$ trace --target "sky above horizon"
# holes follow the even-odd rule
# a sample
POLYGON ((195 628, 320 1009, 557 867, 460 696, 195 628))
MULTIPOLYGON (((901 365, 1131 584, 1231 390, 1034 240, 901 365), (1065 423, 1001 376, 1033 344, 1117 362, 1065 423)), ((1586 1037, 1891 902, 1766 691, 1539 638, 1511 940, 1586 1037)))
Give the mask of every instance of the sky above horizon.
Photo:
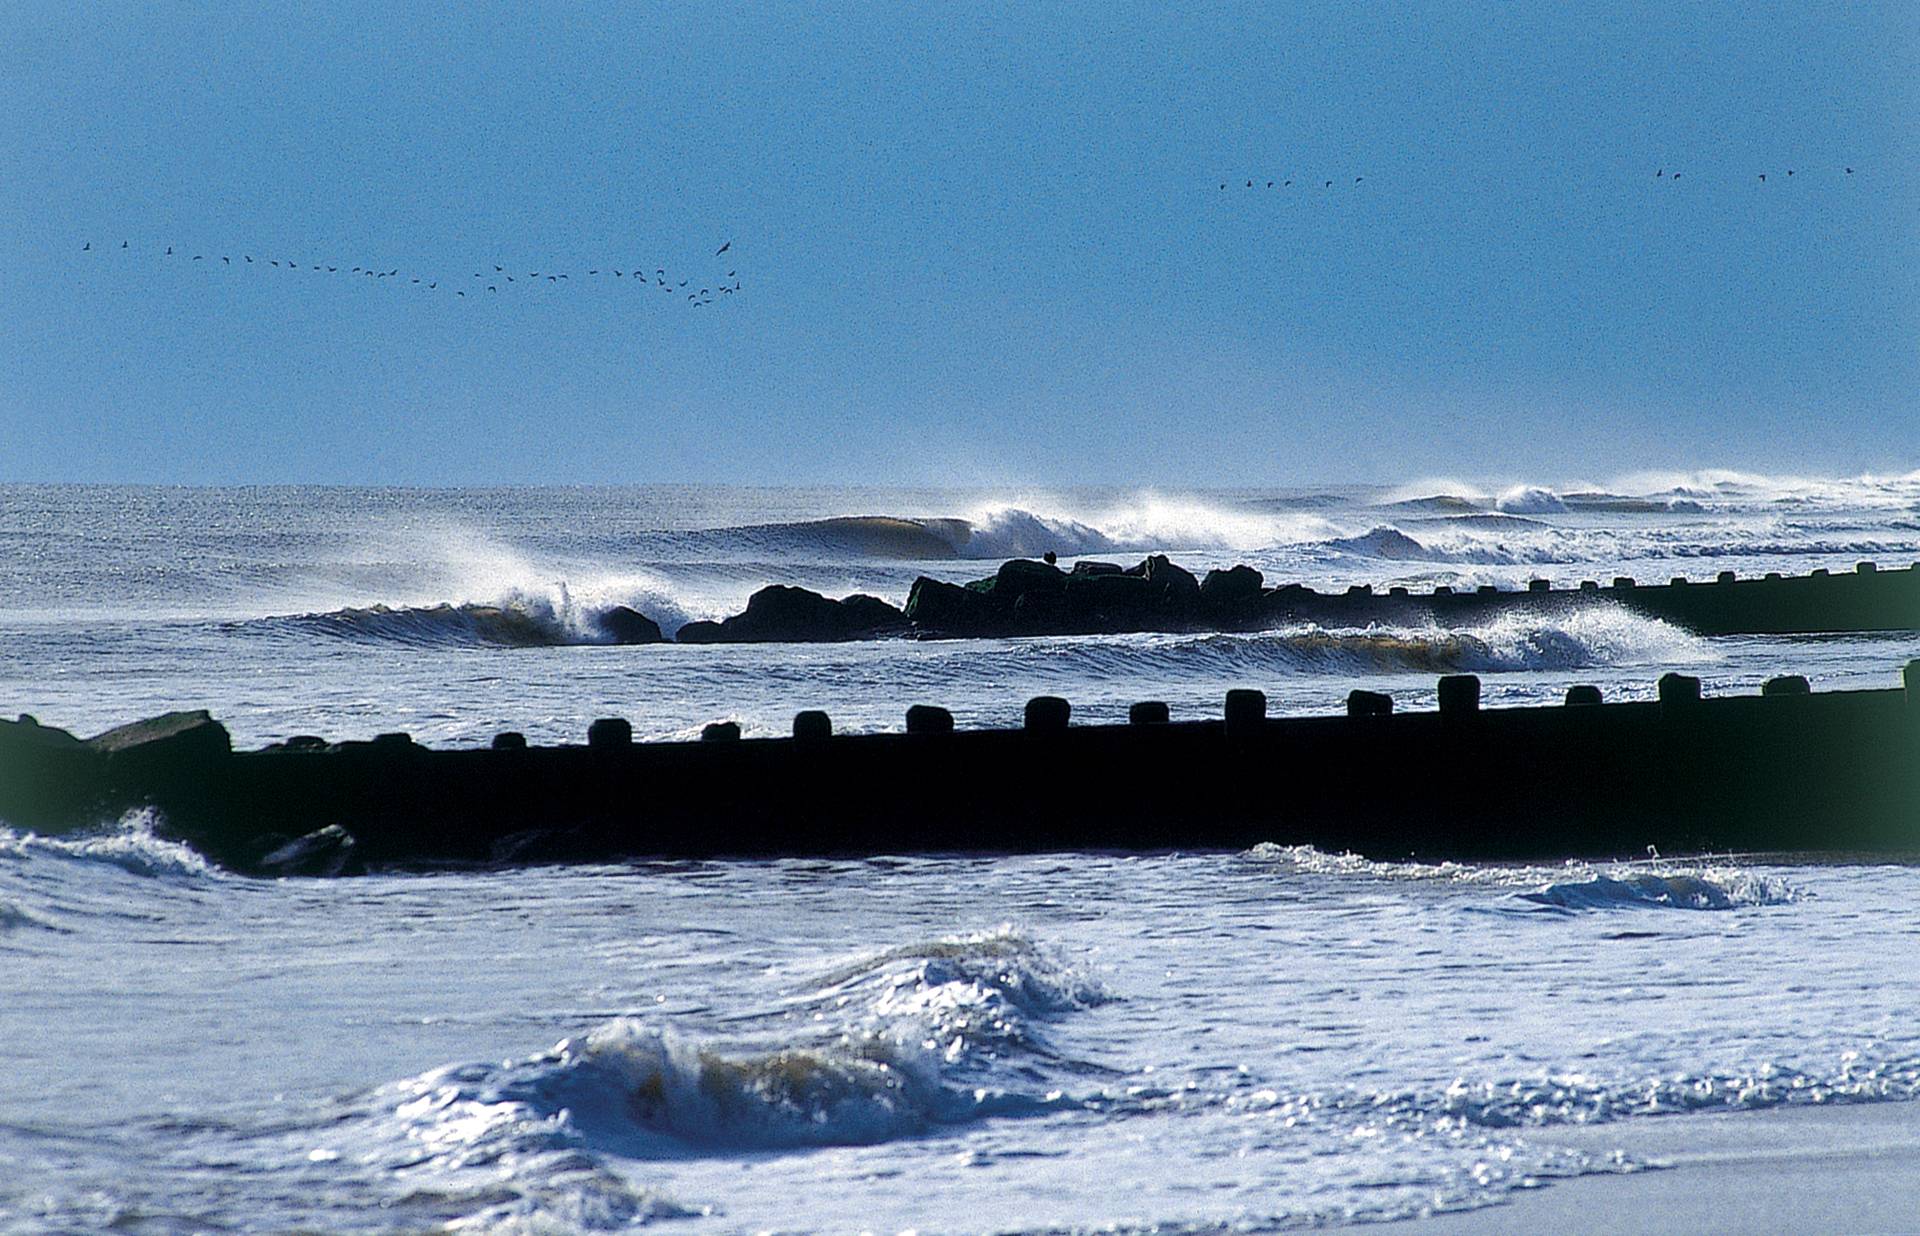
POLYGON ((1666 468, 1843 474, 1920 466, 1920 6, 1402 5, 633 6, 74 6, 29 0, 0 12, 10 64, 0 89, 0 480, 191 483, 795 483, 1237 485, 1398 480, 1423 474, 1544 481, 1666 468))

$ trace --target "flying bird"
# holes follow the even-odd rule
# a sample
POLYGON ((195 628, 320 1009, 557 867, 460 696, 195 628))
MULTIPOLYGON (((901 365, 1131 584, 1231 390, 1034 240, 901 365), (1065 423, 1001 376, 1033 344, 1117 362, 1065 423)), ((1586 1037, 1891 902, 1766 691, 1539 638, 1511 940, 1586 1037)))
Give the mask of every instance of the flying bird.
POLYGON ((1851 167, 1845 167, 1845 174, 1850 175, 1854 174, 1854 169, 1851 167))
POLYGON ((172 246, 168 246, 166 250, 166 256, 172 256, 173 252, 172 246))
POLYGON ((730 248, 731 242, 729 238, 716 252, 715 255, 716 257, 727 252, 730 248))
POLYGON ((1765 182, 1767 178, 1765 172, 1758 175, 1759 181, 1763 183, 1765 182))
POLYGON ((83 244, 83 252, 90 251, 91 247, 90 241, 83 244))
POLYGON ((129 246, 129 241, 123 240, 121 247, 121 249, 126 250, 129 246))

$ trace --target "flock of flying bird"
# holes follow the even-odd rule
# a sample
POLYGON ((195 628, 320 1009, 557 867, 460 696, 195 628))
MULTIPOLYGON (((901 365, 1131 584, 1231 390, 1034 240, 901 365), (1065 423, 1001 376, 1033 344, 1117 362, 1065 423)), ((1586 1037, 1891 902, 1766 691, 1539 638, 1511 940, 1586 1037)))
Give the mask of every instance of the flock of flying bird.
MULTIPOLYGON (((460 298, 494 296, 530 286, 574 284, 576 274, 581 279, 626 279, 636 285, 678 297, 691 308, 715 304, 715 298, 739 294, 742 286, 736 269, 727 269, 722 276, 680 278, 657 266, 649 273, 642 264, 594 266, 582 272, 528 270, 522 277, 516 268, 489 262, 490 270, 473 271, 470 280, 455 280, 394 269, 294 261, 240 253, 237 262, 234 254, 187 253, 167 244, 161 257, 190 263, 214 261, 225 267, 249 267, 367 278, 375 281, 390 280, 437 294, 448 290, 460 298)), ((713 257, 722 258, 730 252, 730 239, 717 249, 713 257)), ((97 252, 89 239, 80 247, 83 253, 97 252)), ((129 241, 123 239, 115 251, 133 251, 129 241)))
MULTIPOLYGON (((1258 177, 1244 180, 1243 185, 1244 190, 1252 190, 1263 187, 1268 190, 1293 188, 1295 184, 1295 179, 1266 179, 1258 177)), ((1682 179, 1684 173, 1677 171, 1670 174, 1663 168, 1656 168, 1654 179, 1677 182, 1682 179)), ((1320 184, 1321 190, 1333 189, 1337 179, 1325 179, 1320 184)), ((1231 181, 1220 181, 1219 190, 1225 191, 1234 186, 1231 181)), ((1761 172, 1757 174, 1758 183, 1768 183, 1768 173, 1761 172)), ((1851 176, 1856 173, 1852 166, 1843 166, 1844 176, 1851 176)), ((1361 185, 1364 181, 1364 176, 1354 176, 1351 185, 1361 185)), ((1795 177, 1796 169, 1785 169, 1785 177, 1795 177)), ((1312 180, 1303 180, 1302 187, 1312 188, 1312 180)))

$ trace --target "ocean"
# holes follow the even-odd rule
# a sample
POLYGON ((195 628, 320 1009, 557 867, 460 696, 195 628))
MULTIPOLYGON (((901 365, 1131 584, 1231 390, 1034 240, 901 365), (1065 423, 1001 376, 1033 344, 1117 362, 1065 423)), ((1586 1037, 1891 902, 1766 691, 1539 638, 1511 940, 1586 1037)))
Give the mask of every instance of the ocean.
MULTIPOLYGON (((263 880, 222 872, 136 814, 73 838, 0 830, 0 1231, 319 1231, 1266 1231, 1490 1208, 1575 1177, 1661 1170, 1645 1131, 1669 1115, 1905 1100, 1920 1092, 1920 997, 1897 943, 1920 933, 1920 873, 1828 855, 1663 855, 1538 867, 1380 863, 1271 841, 1240 852, 627 864, 263 880)), ((1830 480, 1701 473, 1486 491, 1455 482, 1212 492, 647 488, 385 490, 0 486, 0 709, 87 734, 171 708, 209 708, 245 747, 308 733, 348 740, 401 729, 432 745, 482 745, 504 728, 541 742, 579 742, 595 717, 626 716, 640 739, 688 738, 715 719, 784 734, 796 709, 826 708, 840 731, 900 729, 909 703, 944 704, 963 726, 1016 724, 1030 695, 1065 695, 1079 721, 1121 720, 1133 700, 1167 700, 1176 718, 1216 716, 1228 687, 1261 687, 1274 714, 1332 712, 1355 686, 1393 693, 1398 708, 1432 708, 1438 674, 1479 673, 1488 706, 1559 699, 1571 683, 1597 683, 1610 699, 1651 698, 1660 673, 1681 668, 1719 695, 1799 672, 1816 688, 1894 686, 1920 635, 1708 638, 1609 608, 1446 631, 1414 628, 791 645, 615 647, 597 642, 596 612, 629 604, 666 628, 735 612, 768 582, 902 600, 917 575, 971 580, 1012 554, 1132 561, 1162 551, 1192 569, 1241 563, 1318 587, 1692 579, 1920 562, 1920 476, 1830 480)))

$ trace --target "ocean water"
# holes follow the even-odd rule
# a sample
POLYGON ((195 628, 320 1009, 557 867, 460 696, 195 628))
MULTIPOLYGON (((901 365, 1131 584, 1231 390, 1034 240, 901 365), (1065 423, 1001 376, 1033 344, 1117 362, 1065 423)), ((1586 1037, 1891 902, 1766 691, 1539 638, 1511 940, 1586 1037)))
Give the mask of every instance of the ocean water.
MULTIPOLYGON (((1534 868, 1373 863, 1273 842, 1245 852, 618 865, 262 881, 218 871, 135 815, 64 839, 0 828, 0 1231, 591 1230, 1262 1231, 1488 1207, 1571 1175, 1656 1170, 1635 1134, 1664 1113, 1900 1100, 1920 1091, 1920 1000, 1900 945, 1920 930, 1920 875, 1821 856, 1718 855, 1534 868), (1572 1122, 1618 1132, 1575 1152, 1532 1136, 1572 1122)), ((1408 629, 749 647, 614 647, 593 643, 596 610, 629 603, 667 626, 732 612, 769 581, 902 599, 916 574, 972 579, 1011 553, 1256 564, 1272 582, 1454 584, 1837 569, 1920 561, 1920 476, 1826 480, 1699 474, 1487 493, 1453 483, 1205 494, 683 489, 374 491, 0 487, 0 708, 87 733, 171 707, 208 707, 247 745, 307 732, 348 739, 402 728, 431 743, 482 744, 499 728, 576 742, 595 716, 627 715, 643 737, 680 737, 717 718, 782 733, 797 708, 826 707, 842 730, 896 728, 909 702, 943 703, 967 725, 1014 721, 1030 694, 1067 695, 1081 719, 1119 718, 1133 699, 1168 699, 1177 716, 1213 715, 1228 686, 1261 686, 1278 712, 1329 711, 1356 685, 1428 708, 1438 673, 1479 672, 1492 703, 1558 698, 1575 681, 1636 698, 1677 665, 1724 693, 1793 671, 1824 687, 1892 685, 1920 644, 1914 635, 1709 639, 1612 609, 1456 631, 1408 629)))

